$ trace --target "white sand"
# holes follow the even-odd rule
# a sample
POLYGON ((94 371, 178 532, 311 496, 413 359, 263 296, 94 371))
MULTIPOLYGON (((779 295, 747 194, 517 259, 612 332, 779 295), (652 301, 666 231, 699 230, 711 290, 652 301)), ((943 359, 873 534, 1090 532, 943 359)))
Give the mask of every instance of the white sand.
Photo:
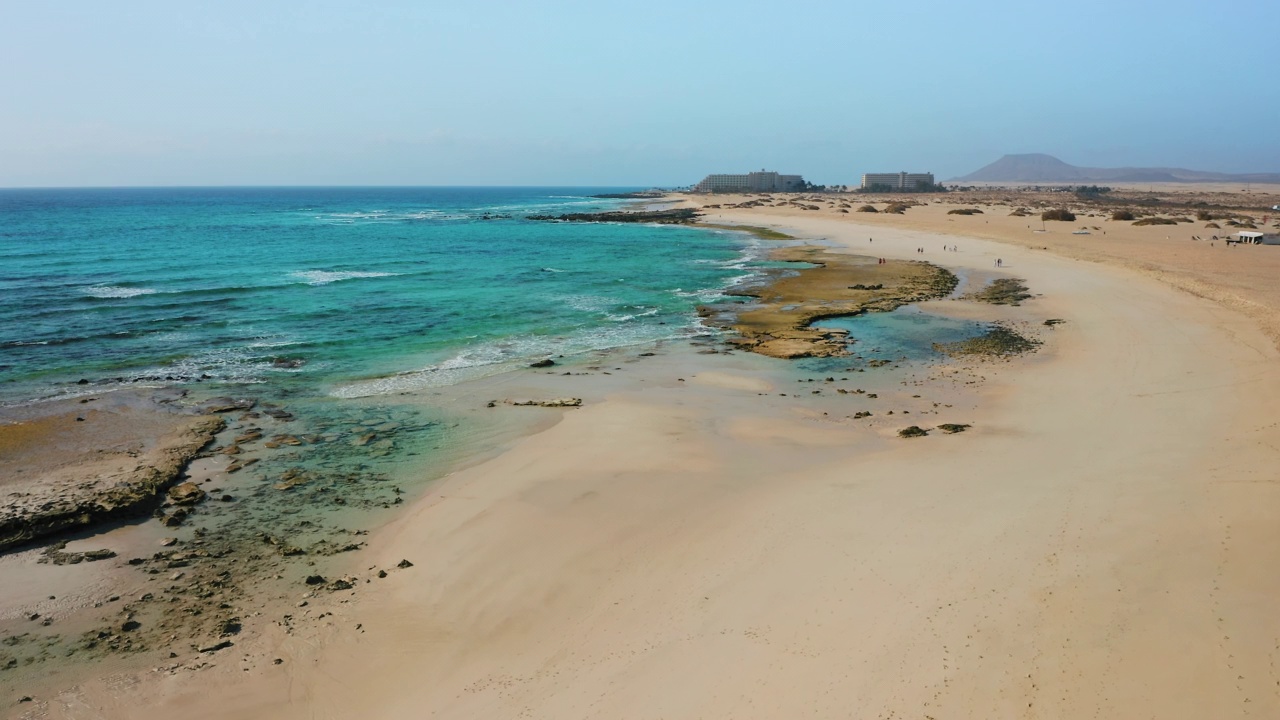
MULTIPOLYGON (((350 605, 335 604, 331 631, 280 641, 281 666, 240 671, 233 656, 217 658, 221 667, 116 691, 104 682, 50 707, 48 717, 423 718, 1188 718, 1279 717, 1280 568, 1280 374, 1275 347, 1244 317, 1135 273, 990 242, 820 219, 787 218, 784 225, 884 257, 918 258, 916 246, 930 247, 925 259, 985 271, 996 257, 1044 297, 1028 304, 1038 316, 1066 318, 1037 357, 991 368, 979 409, 928 417, 927 423, 973 422, 967 434, 901 440, 853 424, 823 423, 802 409, 773 411, 759 405, 760 380, 706 372, 682 384, 611 394, 495 458, 458 473, 374 539, 368 564, 388 568, 404 557, 414 561, 350 605), (100 716, 72 711, 80 701, 104 708, 100 716), (938 251, 954 240, 964 252, 938 251)), ((757 212, 723 218, 762 223, 757 212)))

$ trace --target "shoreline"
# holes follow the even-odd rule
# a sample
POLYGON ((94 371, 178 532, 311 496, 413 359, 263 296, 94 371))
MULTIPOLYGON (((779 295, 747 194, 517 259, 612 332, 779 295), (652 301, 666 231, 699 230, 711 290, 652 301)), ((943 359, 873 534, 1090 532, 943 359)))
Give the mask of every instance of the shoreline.
MULTIPOLYGON (((511 395, 566 390, 592 399, 577 411, 528 410, 556 418, 490 457, 449 475, 367 540, 375 568, 413 563, 381 580, 376 593, 313 599, 315 612, 335 615, 298 636, 283 629, 262 634, 258 652, 285 656, 282 666, 217 661, 197 672, 140 675, 148 718, 179 712, 197 717, 305 717, 309 706, 400 718, 430 710, 461 715, 497 714, 637 716, 636 698, 649 698, 650 709, 678 717, 843 708, 856 696, 859 712, 919 712, 922 704, 986 716, 1016 713, 1029 702, 1053 716, 1161 710, 1166 717, 1199 717, 1219 707, 1235 682, 1212 658, 1183 657, 1172 649, 1183 643, 1228 647, 1240 667, 1265 668, 1265 636, 1243 628, 1275 626, 1251 601, 1273 582, 1236 563, 1270 554, 1266 487, 1205 484, 1204 477, 1257 473, 1276 453, 1222 428, 1259 419, 1277 392, 1274 349, 1249 343, 1259 333, 1239 318, 1110 267, 1081 268, 1038 252, 987 248, 981 241, 952 237, 967 246, 951 260, 967 273, 984 274, 990 252, 1002 254, 1038 297, 1021 308, 982 306, 983 318, 1067 318, 1044 352, 1008 363, 947 363, 921 372, 833 381, 745 353, 702 355, 692 347, 660 351, 627 380, 523 373, 489 383, 511 395), (967 434, 899 440, 897 429, 920 423, 972 423, 967 434), (1213 577, 1214 553, 1221 553, 1213 603, 1219 624, 1200 616, 1206 602, 1191 591, 1213 577), (1033 682, 983 680, 1030 667, 1033 682), (876 382, 872 399, 831 392, 876 382), (1181 634, 1165 638, 1161 618, 1180 618, 1181 634), (1197 512, 1191 498, 1209 502, 1218 516, 1197 512), (862 407, 875 409, 871 419, 848 418, 862 407), (342 688, 324 683, 327 675, 347 678, 342 688), (210 697, 223 698, 218 711, 203 706, 210 697)), ((854 233, 833 221, 770 216, 770 221, 858 252, 854 233)), ((876 254, 910 259, 920 236, 877 229, 876 254)), ((111 687, 91 680, 75 696, 115 718, 111 687)), ((1251 669, 1249 699, 1255 712, 1274 707, 1275 692, 1251 669)), ((730 222, 758 219, 761 213, 721 213, 730 222)))

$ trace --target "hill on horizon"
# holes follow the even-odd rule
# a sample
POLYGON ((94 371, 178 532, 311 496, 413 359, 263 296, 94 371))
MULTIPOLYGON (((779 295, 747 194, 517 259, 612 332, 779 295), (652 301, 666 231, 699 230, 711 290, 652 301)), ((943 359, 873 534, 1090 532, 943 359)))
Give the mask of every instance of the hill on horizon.
POLYGON ((1059 182, 1080 183, 1115 182, 1174 182, 1185 183, 1208 182, 1241 182, 1280 183, 1280 173, 1257 173, 1235 174, 1190 170, 1179 168, 1094 168, 1073 166, 1050 155, 1034 153, 1030 154, 1009 154, 967 175, 952 179, 947 182, 1018 182, 1041 183, 1059 182))

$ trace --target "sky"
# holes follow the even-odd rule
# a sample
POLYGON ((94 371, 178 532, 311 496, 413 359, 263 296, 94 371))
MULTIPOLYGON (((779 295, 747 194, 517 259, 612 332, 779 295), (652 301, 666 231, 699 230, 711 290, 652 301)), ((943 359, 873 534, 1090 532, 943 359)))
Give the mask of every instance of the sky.
POLYGON ((1044 152, 1081 166, 1166 166, 1226 172, 1280 172, 1280 3, 1275 0, 1079 0, 1070 3, 897 1, 594 1, 390 0, 367 2, 0 0, 0 186, 329 185, 546 185, 675 186, 693 184, 706 174, 768 168, 826 184, 857 184, 862 172, 933 171, 941 180, 968 173, 1008 153, 1044 152))

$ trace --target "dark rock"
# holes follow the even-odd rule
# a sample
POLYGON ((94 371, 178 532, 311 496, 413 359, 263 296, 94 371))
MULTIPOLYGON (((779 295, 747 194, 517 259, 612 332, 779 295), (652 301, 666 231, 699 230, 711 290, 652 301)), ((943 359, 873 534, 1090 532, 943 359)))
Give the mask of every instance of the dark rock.
POLYGON ((130 632, 136 630, 141 627, 141 623, 135 620, 130 619, 121 624, 121 632, 130 632))
POLYGON ((385 578, 389 575, 388 574, 385 570, 379 570, 377 574, 377 577, 381 579, 381 578, 385 578))
POLYGON ((206 401, 196 408, 204 414, 215 414, 251 409, 255 406, 256 401, 249 398, 235 399, 228 397, 217 397, 206 401))
POLYGON ((556 365, 555 361, 548 358, 530 363, 529 367, 534 368, 541 368, 550 367, 556 365))
POLYGON ((317 575, 309 575, 305 580, 305 584, 314 586, 315 585, 325 584, 326 580, 323 576, 317 575))
POLYGON ((413 567, 413 563, 412 563, 406 559, 402 559, 397 565, 396 567, 402 569, 413 567))
POLYGON ((235 644, 229 640, 224 640, 215 644, 203 647, 198 647, 196 652, 205 653, 210 653, 231 647, 235 644))
POLYGON ((172 488, 168 492, 168 496, 171 501, 178 505, 193 505, 198 503, 206 497, 206 493, 198 486, 194 483, 189 481, 180 484, 172 488))

